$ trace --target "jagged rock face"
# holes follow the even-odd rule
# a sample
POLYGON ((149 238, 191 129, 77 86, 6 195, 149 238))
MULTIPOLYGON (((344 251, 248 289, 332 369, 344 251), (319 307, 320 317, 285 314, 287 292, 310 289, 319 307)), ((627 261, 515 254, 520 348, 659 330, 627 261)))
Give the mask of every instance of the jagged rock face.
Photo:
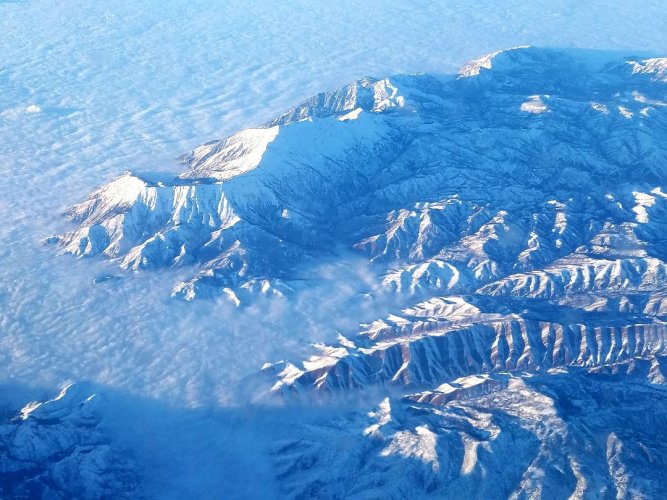
POLYGON ((661 498, 667 486, 664 470, 667 465, 666 429, 667 419, 667 393, 664 385, 627 384, 627 375, 588 373, 581 369, 547 371, 536 375, 506 373, 461 378, 431 390, 383 400, 369 414, 355 413, 329 422, 302 426, 295 433, 298 437, 278 440, 273 449, 274 462, 284 495, 289 498, 477 498, 481 499, 560 498, 661 498))
POLYGON ((484 300, 481 309, 458 297, 435 298, 404 311, 401 316, 395 315, 368 325, 354 338, 341 338, 339 346, 318 346, 320 353, 311 357, 300 368, 290 363, 269 364, 263 370, 276 374, 278 380, 271 390, 277 392, 317 389, 327 391, 358 389, 378 384, 422 387, 468 375, 498 371, 533 371, 566 366, 594 367, 613 366, 635 358, 654 359, 667 354, 667 325, 660 321, 648 319, 640 323, 614 313, 606 315, 564 309, 553 311, 528 311, 521 314, 499 314, 497 304, 484 300))
POLYGON ((129 458, 128 451, 109 443, 109 439, 99 427, 96 395, 80 385, 72 385, 63 390, 58 397, 49 401, 32 403, 23 408, 17 416, 0 425, 0 498, 66 499, 121 498, 134 499, 143 497, 139 475, 139 467, 129 458))
MULTIPOLYGON (((237 302, 248 302, 257 294, 288 294, 308 276, 307 266, 329 257, 338 247, 354 249, 374 261, 379 280, 388 290, 411 293, 444 289, 469 292, 504 277, 510 280, 486 289, 507 292, 535 277, 507 276, 555 266, 554 274, 560 273, 560 259, 575 255, 610 259, 664 257, 667 214, 665 129, 667 103, 664 59, 639 59, 599 53, 525 48, 501 52, 468 64, 454 77, 419 75, 361 80, 334 92, 320 94, 265 125, 198 148, 184 157, 189 170, 175 180, 128 174, 100 189, 68 213, 81 228, 53 239, 74 255, 105 255, 129 270, 194 264, 201 269, 190 281, 176 285, 175 294, 189 298, 223 292, 237 302)), ((566 279, 550 274, 548 288, 563 286, 566 279)))
POLYGON ((239 306, 261 295, 290 295, 313 283, 312 265, 340 257, 339 248, 355 251, 369 260, 379 289, 412 305, 342 336, 336 345, 318 345, 310 359, 266 364, 257 380, 268 384, 258 397, 307 403, 390 394, 373 412, 304 426, 274 446, 276 475, 286 497, 377 498, 464 497, 657 497, 664 491, 667 347, 667 59, 622 58, 617 54, 523 48, 499 52, 469 63, 452 77, 421 75, 361 80, 337 91, 316 96, 265 125, 198 148, 183 158, 190 170, 171 180, 128 174, 102 188, 69 212, 79 229, 53 238, 74 255, 103 255, 132 270, 194 264, 197 273, 173 291, 187 300, 222 292, 239 306))

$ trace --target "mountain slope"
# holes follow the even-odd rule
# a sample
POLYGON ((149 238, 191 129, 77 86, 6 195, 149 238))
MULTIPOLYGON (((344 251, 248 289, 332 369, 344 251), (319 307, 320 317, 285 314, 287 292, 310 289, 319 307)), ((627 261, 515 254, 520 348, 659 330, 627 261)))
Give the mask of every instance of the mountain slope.
MULTIPOLYGON (((53 239, 74 255, 105 255, 129 270, 193 264, 200 268, 189 282, 176 286, 176 292, 190 299, 205 293, 225 292, 239 300, 238 291, 288 293, 290 280, 309 277, 302 263, 322 260, 338 247, 360 250, 376 263, 378 276, 409 263, 438 261, 437 267, 460 277, 467 291, 515 272, 537 269, 575 252, 595 255, 621 250, 626 254, 659 258, 665 253, 666 196, 661 187, 665 185, 665 96, 664 59, 611 59, 609 54, 524 48, 501 52, 467 65, 457 77, 400 76, 382 80, 364 79, 331 93, 320 94, 267 124, 200 147, 183 158, 190 170, 176 179, 157 179, 129 173, 99 190, 68 213, 81 228, 53 239)), ((451 277, 425 277, 420 268, 411 268, 385 280, 392 288, 410 291, 452 283, 451 277)))
POLYGON ((69 385, 53 400, 29 403, 12 420, 0 422, 0 495, 4 498, 52 498, 56 499, 79 498, 143 498, 140 478, 140 468, 128 455, 128 451, 112 443, 101 427, 96 395, 88 390, 85 385, 69 385))
MULTIPOLYGON (((67 213, 79 227, 53 239, 65 252, 80 256, 101 255, 132 271, 188 265, 192 278, 175 285, 173 294, 189 300, 222 294, 239 306, 251 304, 261 295, 292 297, 319 284, 318 264, 344 263, 350 251, 369 262, 370 280, 347 288, 379 303, 404 304, 381 319, 360 318, 360 329, 342 332, 335 344, 314 346, 310 358, 269 363, 242 387, 243 396, 259 405, 281 403, 302 413, 325 404, 334 414, 313 422, 306 418, 277 433, 272 455, 277 480, 286 498, 476 496, 480 498, 571 497, 657 497, 667 486, 661 473, 667 463, 664 441, 667 322, 667 59, 630 57, 592 51, 519 48, 488 55, 465 65, 456 76, 405 75, 379 80, 369 78, 312 98, 265 125, 201 146, 183 157, 188 170, 173 179, 129 173, 101 188, 67 213), (340 401, 366 409, 341 413, 340 401)), ((359 276, 335 276, 332 281, 359 280, 359 276)))

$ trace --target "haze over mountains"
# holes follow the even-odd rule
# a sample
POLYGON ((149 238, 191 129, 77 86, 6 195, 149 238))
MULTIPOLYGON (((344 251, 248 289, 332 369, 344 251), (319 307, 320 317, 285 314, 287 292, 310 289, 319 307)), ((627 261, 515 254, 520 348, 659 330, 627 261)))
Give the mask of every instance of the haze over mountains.
POLYGON ((243 397, 263 406, 278 401, 307 409, 341 399, 368 398, 367 407, 329 418, 306 418, 293 429, 281 428, 270 453, 281 494, 292 497, 413 497, 476 494, 481 498, 527 497, 547 491, 555 497, 656 496, 666 488, 660 472, 667 466, 665 401, 667 278, 667 59, 595 51, 519 48, 495 53, 466 64, 456 76, 403 75, 380 80, 368 78, 311 99, 266 124, 205 145, 184 156, 187 171, 178 177, 128 173, 99 189, 68 212, 77 228, 49 240, 69 254, 110 258, 127 272, 182 268, 191 275, 170 290, 176 300, 205 300, 222 294, 242 309, 267 295, 287 301, 299 291, 321 285, 318 265, 347 262, 351 254, 369 261, 370 281, 349 286, 363 296, 388 297, 405 307, 341 335, 336 345, 316 345, 309 359, 271 360, 244 387, 243 397))
POLYGON ((599 257, 616 256, 608 262, 642 259, 647 264, 665 253, 664 241, 657 234, 664 223, 663 161, 667 157, 662 143, 665 69, 663 60, 613 60, 611 55, 526 48, 502 52, 470 63, 456 77, 402 76, 381 80, 366 79, 310 100, 260 128, 243 131, 221 141, 202 146, 183 158, 190 169, 178 178, 148 178, 130 173, 103 187, 69 213, 81 228, 56 238, 68 252, 77 255, 103 255, 117 260, 121 267, 134 270, 195 264, 199 269, 189 281, 175 286, 175 293, 190 299, 202 293, 226 293, 238 304, 243 294, 282 293, 308 277, 307 264, 328 258, 339 246, 360 252, 376 263, 387 287, 412 292, 439 282, 438 288, 497 290, 531 278, 521 274, 573 259, 594 266, 604 265, 599 257))

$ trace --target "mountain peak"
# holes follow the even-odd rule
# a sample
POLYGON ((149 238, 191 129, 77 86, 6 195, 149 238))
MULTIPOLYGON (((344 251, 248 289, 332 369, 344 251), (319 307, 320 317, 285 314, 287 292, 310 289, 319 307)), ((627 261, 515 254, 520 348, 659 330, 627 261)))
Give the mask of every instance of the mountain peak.
POLYGON ((470 290, 515 272, 533 271, 574 253, 632 256, 660 257, 664 244, 650 235, 662 228, 663 198, 649 204, 635 200, 634 192, 648 193, 665 183, 664 163, 667 157, 661 124, 665 122, 664 60, 631 58, 607 52, 520 47, 491 54, 466 64, 458 76, 403 75, 382 79, 364 78, 335 91, 318 94, 263 126, 242 131, 194 150, 184 158, 189 169, 177 178, 154 181, 129 173, 94 192, 89 199, 68 212, 80 228, 55 238, 72 255, 105 255, 129 270, 195 264, 195 276, 176 286, 176 296, 192 297, 222 293, 240 304, 255 293, 271 290, 279 296, 300 288, 309 271, 299 263, 323 261, 337 247, 359 252, 373 262, 381 289, 417 293, 435 289, 470 290))
POLYGON ((530 46, 518 46, 493 52, 472 60, 463 65, 459 70, 458 74, 459 78, 467 78, 477 76, 485 70, 493 70, 497 69, 498 64, 517 63, 519 59, 523 59, 523 65, 530 56, 530 55, 538 50, 530 46))

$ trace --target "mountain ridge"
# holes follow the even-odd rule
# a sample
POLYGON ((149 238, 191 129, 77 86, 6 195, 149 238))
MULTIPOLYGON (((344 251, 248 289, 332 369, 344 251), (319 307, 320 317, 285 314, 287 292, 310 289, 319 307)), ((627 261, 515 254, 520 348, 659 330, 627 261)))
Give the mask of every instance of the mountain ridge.
MULTIPOLYGON (((456 75, 401 75, 384 79, 364 78, 334 91, 319 94, 261 126, 203 145, 182 157, 187 170, 176 178, 128 174, 100 188, 68 213, 79 228, 50 240, 78 257, 101 255, 132 271, 187 266, 194 275, 174 287, 173 295, 189 300, 222 295, 242 309, 262 296, 279 297, 289 308, 290 299, 327 281, 312 270, 332 262, 345 267, 349 251, 368 264, 365 278, 337 271, 328 281, 343 286, 348 299, 381 303, 391 296, 392 312, 380 317, 358 317, 359 328, 338 332, 338 342, 314 345, 309 357, 267 363, 239 386, 239 398, 257 412, 274 405, 295 410, 300 418, 275 426, 270 452, 277 483, 284 497, 430 498, 445 495, 484 498, 527 498, 545 494, 566 498, 656 496, 667 487, 661 472, 667 464, 664 442, 667 355, 667 58, 624 57, 617 53, 524 47, 494 53, 468 63, 456 75), (308 410, 323 405, 326 417, 311 417, 308 410), (352 410, 339 402, 355 400, 352 410)), ((324 285, 316 300, 325 301, 336 292, 324 285)))
MULTIPOLYGON (((489 211, 487 240, 499 238, 495 228, 527 233, 520 249, 529 257, 539 254, 543 244, 535 233, 508 225, 505 219, 517 216, 509 211, 546 210, 534 204, 564 205, 573 190, 603 182, 613 186, 618 175, 626 176, 619 193, 626 198, 639 168, 641 183, 653 182, 658 194, 665 174, 654 166, 667 158, 667 152, 626 114, 658 121, 656 128, 664 128, 664 95, 647 96, 634 89, 618 97, 618 82, 631 77, 630 85, 661 89, 664 60, 625 61, 604 65, 605 71, 584 73, 598 77, 599 86, 572 101, 573 81, 558 79, 564 98, 543 93, 523 95, 526 86, 552 87, 556 83, 542 80, 546 72, 581 66, 566 53, 551 49, 517 48, 468 64, 459 75, 447 78, 427 75, 401 76, 380 80, 366 78, 333 92, 320 94, 266 124, 263 128, 249 129, 196 149, 183 158, 189 170, 177 178, 149 183, 129 173, 98 191, 87 201, 70 209, 69 215, 82 229, 53 238, 74 255, 106 255, 130 270, 195 263, 204 267, 203 273, 176 287, 196 297, 199 283, 211 282, 213 289, 231 291, 254 280, 289 281, 289 269, 280 272, 282 262, 296 263, 305 258, 321 259, 321 250, 338 245, 364 250, 371 235, 363 234, 394 210, 406 210, 411 203, 436 203, 457 197, 477 211, 489 211), (575 134, 562 127, 574 113, 583 113, 586 118, 575 134), (581 102, 592 94, 619 101, 615 117, 607 103, 581 102), (501 181, 517 190, 512 196, 499 196, 493 186, 501 181), (277 257, 266 264, 261 246, 269 246, 277 257), (602 124, 611 136, 604 140, 595 129, 602 124), (525 168, 537 158, 541 170, 525 168), (553 186, 550 193, 538 192, 545 185, 553 186), (492 101, 487 100, 490 89, 497 89, 492 101), (477 102, 481 99, 491 104, 482 109, 477 102), (520 71, 528 61, 531 72, 520 71), (622 136, 630 133, 634 144, 622 136)), ((620 217, 629 223, 622 201, 607 199, 602 194, 577 198, 575 204, 588 203, 608 220, 620 217)), ((663 196, 637 192, 653 201, 648 207, 639 202, 632 208, 646 218, 649 209, 664 211, 663 196)), ((491 269, 500 262, 482 259, 480 263, 491 269)), ((559 223, 564 224, 569 215, 564 209, 559 223)), ((470 242, 488 249, 490 243, 470 242)), ((551 254, 565 254, 552 247, 551 254)), ((551 243, 561 246, 563 238, 551 243)))

